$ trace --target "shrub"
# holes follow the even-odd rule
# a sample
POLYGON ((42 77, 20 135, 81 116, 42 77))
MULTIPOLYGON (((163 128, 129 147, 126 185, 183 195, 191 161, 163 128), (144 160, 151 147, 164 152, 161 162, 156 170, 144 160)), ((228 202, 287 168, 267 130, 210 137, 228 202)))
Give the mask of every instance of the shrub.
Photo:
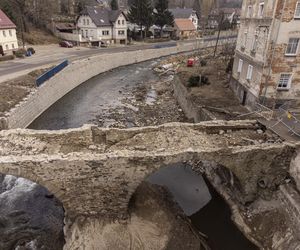
POLYGON ((20 49, 15 51, 14 50, 14 55, 19 58, 21 58, 25 57, 26 53, 26 50, 24 49, 20 49))
POLYGON ((200 64, 202 67, 207 65, 207 61, 203 59, 200 61, 200 64))
POLYGON ((187 87, 195 87, 199 86, 200 76, 191 76, 189 79, 187 87))
POLYGON ((4 61, 13 60, 15 58, 14 55, 8 55, 0 57, 0 61, 4 61))

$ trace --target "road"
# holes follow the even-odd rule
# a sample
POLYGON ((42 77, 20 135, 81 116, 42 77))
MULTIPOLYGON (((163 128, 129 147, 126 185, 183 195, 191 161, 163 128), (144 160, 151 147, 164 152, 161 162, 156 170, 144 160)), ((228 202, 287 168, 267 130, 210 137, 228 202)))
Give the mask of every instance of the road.
MULTIPOLYGON (((8 80, 28 73, 36 69, 43 68, 54 65, 66 59, 73 61, 86 58, 91 56, 96 55, 107 53, 113 53, 129 51, 141 50, 154 48, 157 46, 166 46, 176 43, 173 41, 169 42, 164 42, 152 44, 143 44, 127 46, 106 48, 89 48, 83 47, 65 48, 61 48, 57 45, 41 46, 35 46, 36 53, 34 56, 22 59, 16 59, 12 61, 4 62, 0 62, 0 82, 8 80)), ((194 43, 198 41, 207 42, 216 40, 216 37, 207 37, 202 40, 189 40, 177 42, 180 43, 189 44, 194 43)), ((236 35, 231 35, 229 36, 221 36, 220 39, 236 38, 236 35)))

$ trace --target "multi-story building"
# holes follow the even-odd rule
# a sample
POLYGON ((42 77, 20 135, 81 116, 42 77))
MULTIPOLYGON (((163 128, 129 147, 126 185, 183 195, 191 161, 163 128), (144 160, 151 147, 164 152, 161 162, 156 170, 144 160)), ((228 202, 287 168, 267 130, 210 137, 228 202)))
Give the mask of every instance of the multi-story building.
POLYGON ((18 43, 16 33, 16 25, 8 18, 4 12, 0 9, 0 53, 4 52, 5 53, 18 49, 18 43))
POLYGON ((87 6, 82 12, 78 18, 76 28, 77 26, 78 31, 82 38, 80 42, 89 42, 93 44, 100 42, 118 43, 125 44, 127 40, 127 21, 126 17, 122 11, 118 10, 114 10, 104 9, 100 7, 95 7, 87 6))
POLYGON ((243 104, 252 107, 259 102, 271 107, 275 107, 293 99, 294 106, 300 103, 300 0, 244 0, 242 8, 241 21, 236 50, 231 83, 232 88, 243 104))

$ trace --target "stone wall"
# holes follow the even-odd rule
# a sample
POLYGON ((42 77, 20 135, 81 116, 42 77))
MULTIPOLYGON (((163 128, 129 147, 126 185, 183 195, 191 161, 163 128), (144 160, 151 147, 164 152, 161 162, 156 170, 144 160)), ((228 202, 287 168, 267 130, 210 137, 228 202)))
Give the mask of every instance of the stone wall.
MULTIPOLYGON (((205 48, 213 45, 216 41, 208 41, 200 44, 195 42, 187 43, 178 43, 178 46, 166 48, 141 50, 109 54, 103 54, 73 62, 69 66, 49 80, 36 90, 29 94, 26 98, 7 114, 5 118, 6 122, 4 124, 2 121, 0 129, 7 128, 24 128, 31 124, 35 119, 52 105, 66 94, 81 84, 93 77, 99 74, 115 68, 141 62, 174 54, 191 51, 202 48, 205 48)), ((234 42, 235 38, 230 39, 225 39, 220 41, 220 45, 223 43, 234 42)))
MULTIPOLYGON (((38 132, 32 131, 2 131, 0 141, 2 149, 0 157, 0 173, 23 177, 43 185, 63 203, 70 218, 79 215, 99 215, 114 218, 126 216, 129 199, 139 184, 149 175, 165 166, 177 163, 191 161, 207 161, 221 165, 230 170, 237 178, 240 183, 242 194, 240 202, 246 202, 255 198, 259 192, 257 184, 262 178, 267 188, 275 188, 288 174, 290 160, 294 152, 293 148, 289 145, 264 143, 255 145, 250 145, 243 139, 252 134, 257 136, 255 123, 247 121, 240 122, 212 121, 207 123, 197 124, 170 124, 157 127, 136 128, 127 130, 113 129, 105 129, 94 127, 85 127, 81 129, 49 132, 45 131, 38 132), (219 135, 220 130, 229 131, 230 134, 219 135)), ((199 173, 200 168, 194 170, 199 173)))
POLYGON ((191 96, 188 90, 183 84, 180 79, 176 74, 173 81, 173 84, 174 94, 178 103, 184 112, 187 118, 192 120, 197 123, 203 121, 207 121, 214 120, 216 119, 214 115, 212 113, 205 109, 201 107, 199 107, 193 103, 191 96))
POLYGON ((298 190, 300 190, 300 148, 298 145, 298 149, 295 155, 295 157, 291 163, 290 169, 290 173, 291 175, 294 179, 296 183, 298 190))
POLYGON ((255 200, 260 194, 259 182, 263 180, 265 185, 263 189, 274 190, 287 179, 290 162, 295 150, 293 146, 285 143, 269 143, 267 133, 258 140, 257 125, 256 121, 210 121, 197 124, 189 124, 175 123, 152 127, 120 129, 99 128, 95 126, 86 126, 82 128, 58 131, 4 130, 0 132, 0 173, 13 175, 31 180, 44 186, 56 197, 62 202, 66 213, 66 220, 65 234, 67 243, 83 230, 89 233, 91 239, 97 238, 94 225, 81 223, 79 218, 89 218, 93 223, 93 218, 119 219, 126 218, 128 214, 128 204, 137 187, 150 175, 164 167, 184 162, 191 162, 194 172, 202 174, 208 166, 220 166, 230 171, 241 194, 238 198, 239 202, 244 203, 255 200), (257 138, 257 143, 250 145, 248 139, 257 138), (227 131, 220 136, 219 130, 227 131))

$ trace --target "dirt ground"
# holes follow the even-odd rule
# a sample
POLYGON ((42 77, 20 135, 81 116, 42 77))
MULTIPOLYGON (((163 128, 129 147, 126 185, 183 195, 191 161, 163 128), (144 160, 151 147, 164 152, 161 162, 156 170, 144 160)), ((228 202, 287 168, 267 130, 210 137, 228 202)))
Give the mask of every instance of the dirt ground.
POLYGON ((32 90, 36 88, 35 81, 37 77, 44 73, 47 69, 40 69, 42 70, 37 70, 33 71, 28 74, 5 82, 1 82, 0 85, 0 97, 1 95, 0 104, 0 116, 3 116, 4 113, 7 112, 14 107, 24 99, 32 90))
MULTIPOLYGON (((190 93, 193 103, 197 106, 205 108, 209 111, 218 119, 230 120, 235 119, 242 119, 237 116, 250 112, 243 106, 242 106, 232 91, 229 86, 230 76, 226 71, 228 60, 221 56, 213 58, 211 54, 207 55, 198 54, 194 58, 198 59, 194 67, 187 67, 186 63, 180 65, 178 69, 178 75, 182 82, 186 86, 190 93), (189 78, 192 76, 199 76, 199 75, 207 77, 209 85, 204 85, 197 87, 189 87, 189 78), (205 66, 201 66, 199 62, 203 60, 207 63, 205 66)), ((250 119, 248 115, 246 119, 250 119)))
MULTIPOLYGON (((32 27, 30 27, 30 32, 28 33, 24 33, 24 39, 27 46, 28 48, 28 45, 39 45, 54 44, 58 44, 60 40, 60 39, 47 32, 43 30, 32 27)), ((19 40, 22 40, 20 37, 19 40)))

